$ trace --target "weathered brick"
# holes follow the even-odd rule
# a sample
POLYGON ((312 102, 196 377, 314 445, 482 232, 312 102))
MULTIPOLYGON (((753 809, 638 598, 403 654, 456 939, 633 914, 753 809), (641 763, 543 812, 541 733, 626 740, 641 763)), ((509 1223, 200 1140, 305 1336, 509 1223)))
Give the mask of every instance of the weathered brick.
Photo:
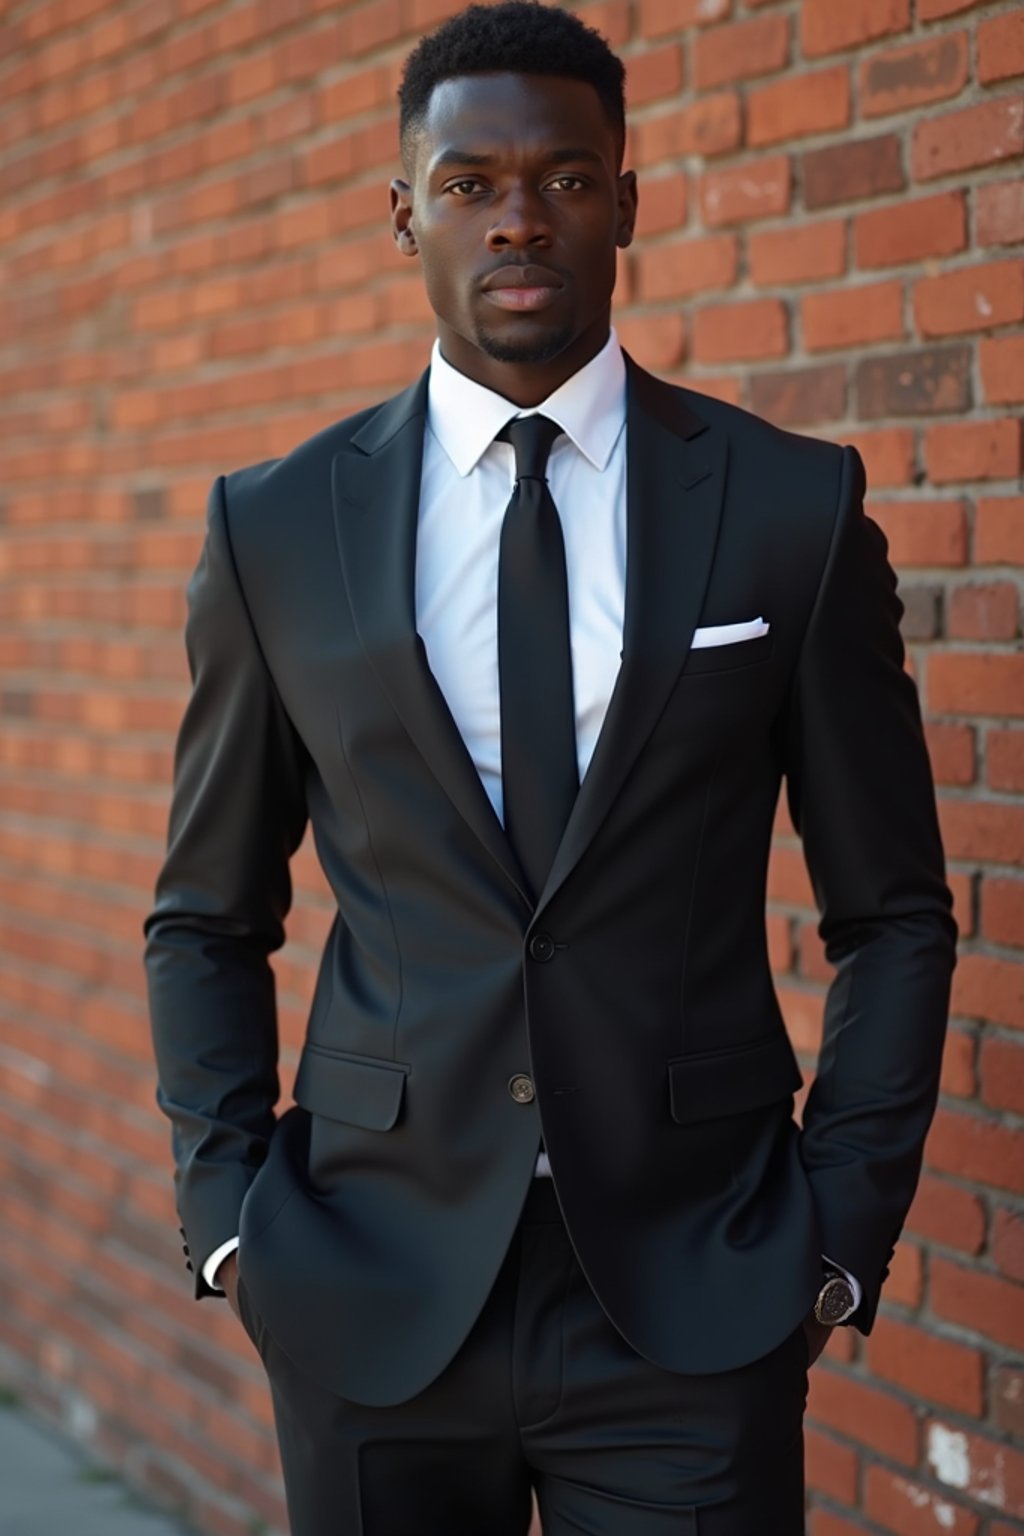
POLYGON ((859 139, 805 153, 802 159, 802 175, 805 206, 810 210, 903 190, 905 183, 900 140, 895 133, 868 139, 859 139))
POLYGON ((948 1406, 968 1415, 980 1413, 983 1401, 983 1381, 982 1358, 978 1350, 934 1335, 919 1327, 887 1317, 879 1317, 867 1344, 868 1362, 874 1374, 929 1402, 948 1406))
POLYGON ((976 563, 986 565, 997 564, 1024 565, 1024 497, 980 497, 976 505, 974 558, 976 563))
POLYGON ((667 33, 680 31, 694 24, 705 25, 717 22, 728 15, 732 4, 732 0, 640 0, 639 13, 640 29, 644 37, 657 37, 667 33))
POLYGON ((925 1448, 932 1475, 939 1481, 990 1508, 994 1505, 1003 1514, 1014 1520, 1024 1516, 1024 1452, 992 1437, 937 1419, 931 1419, 925 1425, 925 1448))
POLYGON ((887 1468, 875 1465, 867 1468, 865 1485, 864 1508, 869 1517, 880 1524, 885 1530, 903 1536, 976 1536, 981 1527, 977 1513, 955 1502, 946 1494, 887 1468))
POLYGON ((789 210, 791 193, 791 176, 789 159, 784 156, 775 156, 725 170, 708 172, 701 178, 700 199, 704 222, 711 227, 751 221, 785 213, 789 210))
POLYGON ((990 728, 986 735, 987 776, 989 784, 993 789, 1014 792, 1024 792, 1024 730, 990 728))
POLYGON ((918 41, 910 45, 871 55, 860 62, 858 98, 862 115, 869 118, 903 111, 957 95, 967 83, 970 70, 969 35, 965 30, 918 41))
POLYGON ((980 22, 977 33, 978 79, 986 85, 1024 74, 1024 14, 1017 8, 1006 13, 980 22))
POLYGON ((855 369, 855 388, 858 417, 862 420, 873 420, 912 415, 943 414, 966 411, 971 403, 971 349, 964 344, 940 347, 922 348, 909 352, 864 358, 855 369))
POLYGON ((1017 638, 1020 628, 1020 601, 1018 589, 1013 583, 1005 582, 971 583, 952 588, 949 596, 947 629, 951 638, 972 640, 1007 641, 1017 638))
POLYGON ((1024 1282, 1024 1211, 997 1205, 993 1218, 991 1245, 994 1262, 1001 1272, 1019 1282, 1024 1282))
POLYGON ((917 1464, 919 1438, 915 1415, 909 1405, 887 1390, 824 1367, 811 1372, 808 1406, 809 1417, 849 1439, 862 1443, 908 1466, 917 1464))
POLYGON ((846 368, 840 364, 819 367, 797 368, 755 374, 751 380, 751 406, 755 413, 781 425, 793 425, 838 420, 845 414, 846 398, 846 368))
POLYGON ((887 502, 872 500, 870 507, 871 515, 883 529, 889 543, 889 558, 895 567, 956 567, 965 564, 967 553, 967 530, 965 505, 959 501, 909 501, 887 502))
POLYGON ((636 270, 638 297, 644 302, 653 302, 731 286, 736 279, 739 259, 738 243, 734 235, 721 235, 702 238, 690 238, 668 244, 652 246, 638 253, 636 270))
POLYGON ((975 211, 976 241, 979 246, 1011 245, 1024 241, 1024 178, 1002 182, 989 183, 977 188, 975 194, 975 211))
POLYGON ((984 1244, 986 1232, 985 1208, 977 1195, 946 1180, 923 1174, 907 1219, 908 1229, 926 1238, 972 1255, 980 1253, 984 1244))
POLYGON ((927 721, 924 725, 933 775, 937 784, 966 786, 975 782, 977 767, 974 729, 969 725, 953 724, 936 721, 927 721))
MULTIPOLYGON (((992 1109, 1003 1110, 1019 1115, 1024 1113, 1024 1043, 990 1034, 983 1042, 980 1058, 981 1097, 984 1103, 992 1109)), ((1015 912, 1009 912, 1011 937, 1002 941, 1021 945, 1024 926, 1024 908, 1019 891, 1015 895, 1017 907, 1015 912)), ((1024 1305, 1020 1305, 1021 1327, 1024 1332, 1024 1305)), ((1011 1346, 1024 1349, 1024 1346, 1010 1339, 1011 1346)), ((1024 1302, 1024 1298, 1017 1295, 1017 1303, 1024 1302)), ((981 1330, 991 1332, 990 1327, 981 1330)), ((986 932, 986 937, 994 936, 986 932)))

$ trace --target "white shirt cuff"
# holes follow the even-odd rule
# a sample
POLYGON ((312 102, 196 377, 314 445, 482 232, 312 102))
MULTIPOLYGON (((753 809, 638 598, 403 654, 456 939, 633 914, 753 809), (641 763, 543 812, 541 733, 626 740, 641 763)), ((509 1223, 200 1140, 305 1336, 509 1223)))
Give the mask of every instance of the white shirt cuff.
POLYGON ((215 1279, 218 1268, 227 1256, 238 1249, 240 1240, 237 1236, 230 1239, 218 1247, 207 1259, 202 1267, 201 1273, 205 1283, 220 1294, 224 1294, 223 1289, 217 1285, 215 1279))
POLYGON ((824 1262, 833 1269, 840 1272, 849 1282, 853 1291, 855 1309, 860 1306, 863 1295, 862 1288, 856 1277, 840 1265, 826 1256, 822 1255, 824 1262))

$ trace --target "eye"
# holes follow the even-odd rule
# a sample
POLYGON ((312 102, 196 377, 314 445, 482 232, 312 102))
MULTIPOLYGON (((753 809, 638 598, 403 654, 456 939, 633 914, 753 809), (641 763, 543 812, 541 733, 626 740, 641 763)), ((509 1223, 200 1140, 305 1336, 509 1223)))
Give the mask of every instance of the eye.
POLYGON ((582 178, 575 174, 563 173, 555 178, 547 184, 549 188, 565 191, 572 191, 582 188, 585 184, 582 178))
POLYGON ((481 189, 482 183, 476 178, 462 178, 446 186, 445 191, 460 197, 468 196, 481 189))

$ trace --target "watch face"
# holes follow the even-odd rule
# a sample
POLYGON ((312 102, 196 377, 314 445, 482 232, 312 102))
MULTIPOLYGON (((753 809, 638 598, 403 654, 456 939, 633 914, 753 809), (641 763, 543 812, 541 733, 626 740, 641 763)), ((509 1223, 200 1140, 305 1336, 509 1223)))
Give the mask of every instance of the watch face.
POLYGON ((819 1295, 815 1310, 818 1319, 823 1323, 833 1326, 845 1320, 853 1310, 854 1298, 852 1288, 847 1280, 842 1277, 832 1277, 825 1283, 819 1295))

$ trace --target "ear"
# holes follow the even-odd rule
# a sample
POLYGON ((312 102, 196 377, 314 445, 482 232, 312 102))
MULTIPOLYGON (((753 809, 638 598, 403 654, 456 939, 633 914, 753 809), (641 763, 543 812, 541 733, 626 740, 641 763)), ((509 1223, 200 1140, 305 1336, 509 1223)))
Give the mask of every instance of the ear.
POLYGON ((616 238, 618 248, 625 248, 632 244, 638 208, 638 192, 636 174, 631 170, 620 173, 618 180, 617 196, 619 220, 616 238))
POLYGON ((397 249, 401 254, 411 257, 418 255, 418 248, 412 225, 412 189, 408 182, 400 178, 394 178, 390 184, 389 191, 392 229, 397 249))

